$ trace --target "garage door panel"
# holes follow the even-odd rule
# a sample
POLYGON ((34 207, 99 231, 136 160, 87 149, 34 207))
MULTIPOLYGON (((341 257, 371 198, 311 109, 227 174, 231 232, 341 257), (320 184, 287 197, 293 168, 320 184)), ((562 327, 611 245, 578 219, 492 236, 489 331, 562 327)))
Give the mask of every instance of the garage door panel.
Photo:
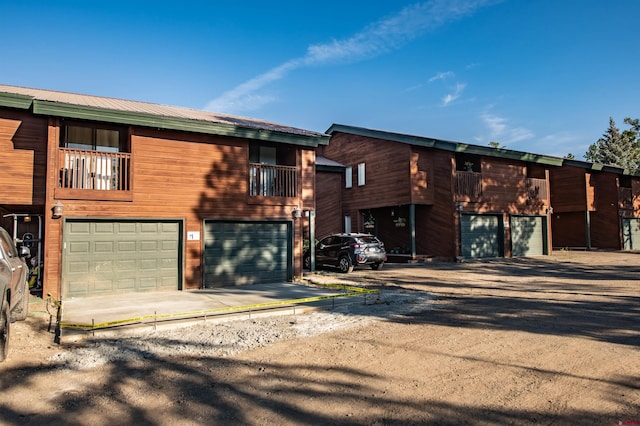
POLYGON ((545 251, 545 235, 544 218, 541 216, 513 216, 511 219, 512 254, 512 256, 532 256, 543 255, 545 251))
POLYGON ((501 257, 502 253, 501 241, 502 233, 499 217, 495 215, 461 215, 461 222, 462 256, 470 258, 501 257))
POLYGON ((180 222, 128 221, 101 221, 83 220, 75 221, 71 219, 65 223, 64 237, 66 248, 63 257, 63 296, 68 297, 78 297, 119 292, 166 290, 178 289, 180 272, 180 222))
POLYGON ((205 225, 204 278, 206 287, 216 287, 271 282, 288 281, 290 274, 290 260, 292 255, 290 246, 291 228, 289 222, 227 222, 209 221, 205 225))
POLYGON ((640 250, 640 218, 623 218, 622 222, 623 232, 623 248, 628 251, 633 250, 640 250))

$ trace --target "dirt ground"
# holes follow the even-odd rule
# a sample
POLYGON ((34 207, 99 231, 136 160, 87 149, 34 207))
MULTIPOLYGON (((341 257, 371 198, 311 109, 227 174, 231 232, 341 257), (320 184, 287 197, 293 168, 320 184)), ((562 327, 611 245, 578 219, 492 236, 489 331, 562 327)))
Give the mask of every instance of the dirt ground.
MULTIPOLYGON (((0 424, 135 425, 264 424, 351 424, 374 425, 399 424, 485 425, 524 424, 585 425, 640 424, 640 254, 613 252, 579 252, 559 251, 548 257, 451 263, 435 262, 413 265, 386 265, 381 271, 357 270, 347 279, 383 289, 379 303, 359 303, 348 309, 224 325, 218 324, 113 341, 86 344, 82 347, 54 345, 42 304, 33 303, 28 321, 14 324, 10 358, 0 366, 0 424), (240 337, 233 343, 200 338, 195 345, 196 336, 235 334, 240 337), (70 359, 94 360, 90 364, 72 363, 70 359), (241 345, 237 342, 261 340, 256 344, 241 345), (109 347, 111 356, 97 360, 109 347), (190 341, 197 351, 184 350, 190 341), (254 334, 245 334, 251 326, 254 334)), ((342 280, 344 275, 325 271, 323 278, 342 280)))

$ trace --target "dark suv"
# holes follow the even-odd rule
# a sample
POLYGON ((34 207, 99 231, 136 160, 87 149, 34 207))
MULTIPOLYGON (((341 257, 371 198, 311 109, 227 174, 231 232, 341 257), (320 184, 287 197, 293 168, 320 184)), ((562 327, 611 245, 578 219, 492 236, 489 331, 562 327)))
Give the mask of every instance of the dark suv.
MULTIPOLYGON (((371 234, 347 233, 329 235, 316 243, 315 254, 316 265, 321 266, 327 265, 338 268, 341 272, 348 273, 353 271, 354 267, 361 265, 368 265, 375 270, 379 269, 387 259, 385 248, 383 243, 377 238, 371 234)), ((304 264, 306 268, 310 268, 310 253, 308 250, 304 256, 304 264)))

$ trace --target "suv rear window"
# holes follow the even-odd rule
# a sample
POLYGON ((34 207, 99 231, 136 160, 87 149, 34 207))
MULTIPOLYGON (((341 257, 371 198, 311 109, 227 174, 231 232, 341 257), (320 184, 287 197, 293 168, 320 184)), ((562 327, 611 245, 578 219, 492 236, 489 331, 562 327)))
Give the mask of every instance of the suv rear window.
POLYGON ((378 240, 375 237, 371 236, 364 236, 362 237, 357 237, 355 238, 358 243, 371 244, 378 244, 378 240))

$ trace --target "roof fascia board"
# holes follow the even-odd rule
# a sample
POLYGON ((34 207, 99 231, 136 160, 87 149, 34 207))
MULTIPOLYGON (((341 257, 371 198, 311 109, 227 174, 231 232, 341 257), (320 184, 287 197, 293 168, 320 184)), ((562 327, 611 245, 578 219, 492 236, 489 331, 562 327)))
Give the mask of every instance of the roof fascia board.
POLYGON ((467 153, 494 157, 511 159, 555 166, 562 166, 563 162, 562 158, 504 149, 500 148, 486 147, 442 140, 395 133, 343 125, 338 124, 334 124, 324 133, 331 134, 338 132, 347 133, 362 136, 393 141, 418 146, 441 149, 446 151, 467 153))
POLYGON ((29 109, 31 106, 33 101, 33 97, 25 95, 9 93, 0 93, 0 106, 21 109, 29 109))
POLYGON ((329 136, 308 136, 291 134, 262 129, 235 126, 227 124, 185 119, 133 112, 119 111, 100 108, 72 105, 40 100, 33 100, 33 114, 48 115, 67 118, 82 119, 128 125, 134 125, 161 129, 183 131, 234 137, 239 137, 257 140, 313 147, 328 143, 329 136))

